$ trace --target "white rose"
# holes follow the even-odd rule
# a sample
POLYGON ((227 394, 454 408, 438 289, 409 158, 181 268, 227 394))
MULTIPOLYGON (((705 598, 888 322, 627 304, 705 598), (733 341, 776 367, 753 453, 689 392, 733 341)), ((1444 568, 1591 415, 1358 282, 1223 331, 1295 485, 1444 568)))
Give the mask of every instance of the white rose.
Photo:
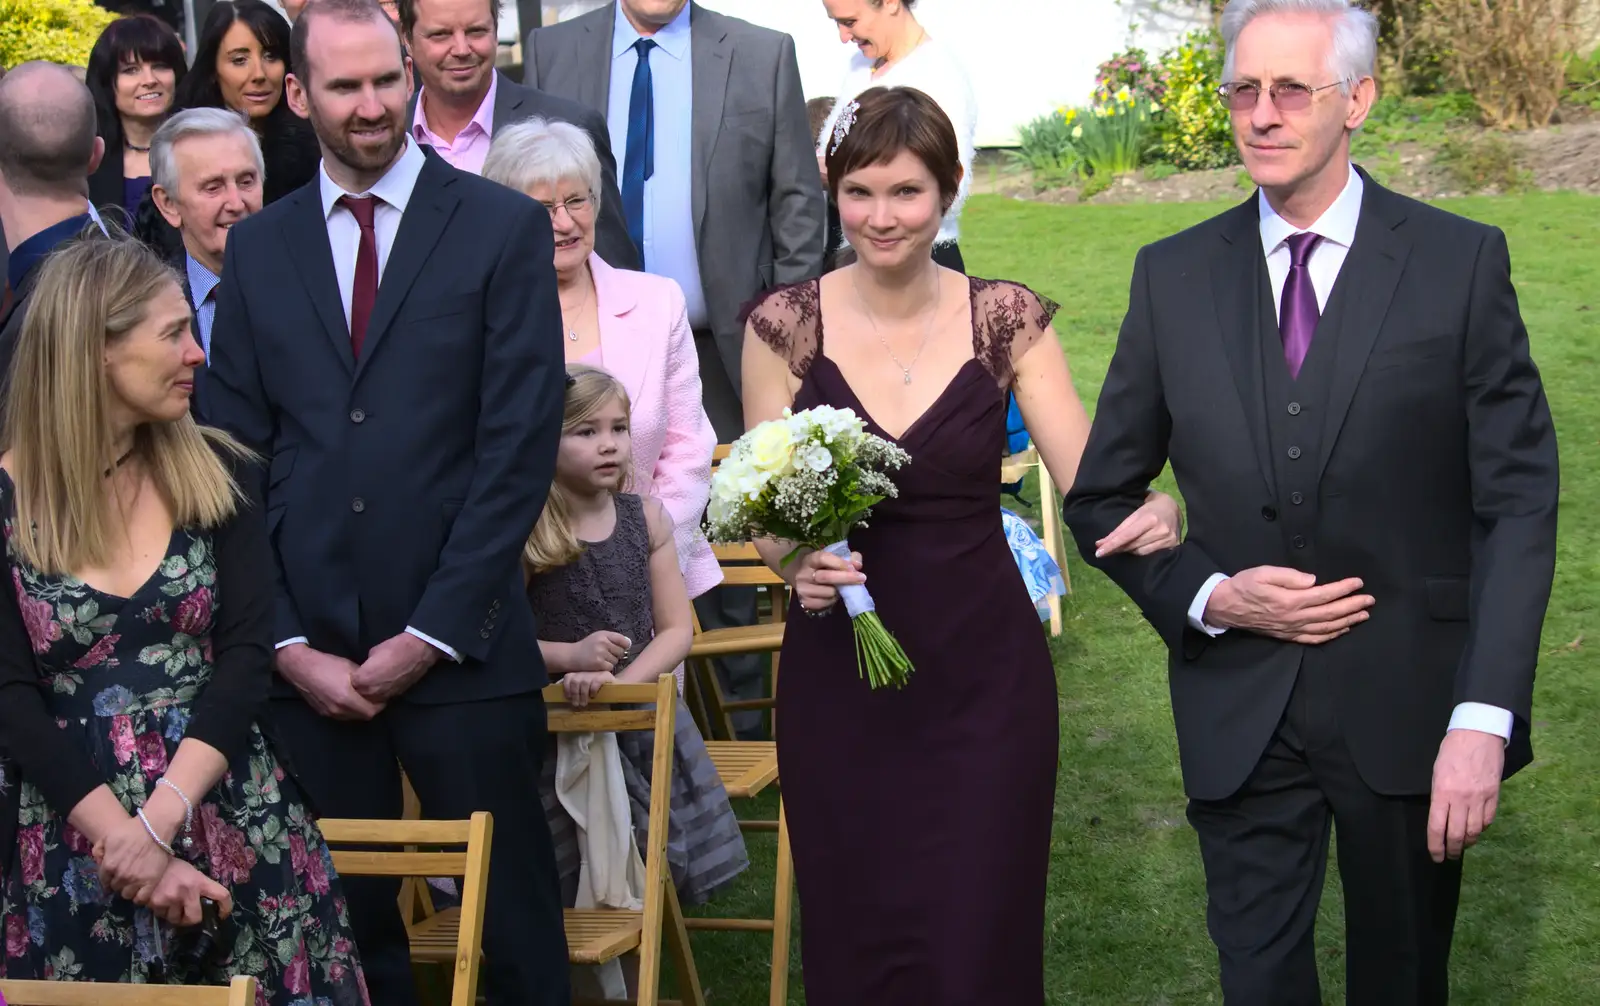
POLYGON ((789 421, 775 421, 762 424, 751 432, 749 460, 756 470, 773 475, 781 475, 791 470, 796 443, 796 438, 789 421))

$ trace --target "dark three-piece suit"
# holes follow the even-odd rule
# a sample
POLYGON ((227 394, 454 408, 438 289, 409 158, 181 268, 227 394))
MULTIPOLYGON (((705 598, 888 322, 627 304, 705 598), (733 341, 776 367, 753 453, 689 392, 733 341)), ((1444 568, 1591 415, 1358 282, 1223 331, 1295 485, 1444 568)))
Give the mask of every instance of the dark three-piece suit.
POLYGON ((1169 648, 1169 680, 1185 784, 1208 878, 1208 926, 1218 947, 1226 1002, 1278 1006, 1320 1003, 1311 941, 1333 820, 1346 899, 1348 1000, 1364 1004, 1444 1003, 1461 862, 1432 863, 1425 845, 1433 765, 1456 706, 1468 702, 1512 713, 1505 775, 1528 764, 1532 692, 1541 626, 1553 578, 1558 482, 1555 432, 1512 287, 1508 249, 1502 232, 1391 193, 1365 177, 1358 224, 1297 378, 1286 363, 1264 251, 1258 199, 1139 252, 1128 310, 1065 515, 1086 559, 1109 574, 1139 606, 1169 648), (1236 629, 1214 634, 1190 618, 1197 595, 1213 576, 1271 565, 1314 573, 1321 584, 1358 576, 1375 601, 1369 620, 1321 646, 1299 645, 1236 629), (1171 552, 1094 558, 1095 543, 1140 505, 1145 489, 1170 460, 1189 518, 1188 538, 1171 552))

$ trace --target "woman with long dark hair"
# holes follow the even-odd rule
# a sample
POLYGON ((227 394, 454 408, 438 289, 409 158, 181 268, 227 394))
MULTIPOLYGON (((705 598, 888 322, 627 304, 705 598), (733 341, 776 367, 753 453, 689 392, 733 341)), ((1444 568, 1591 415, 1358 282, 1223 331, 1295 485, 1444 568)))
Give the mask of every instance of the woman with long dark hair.
POLYGON ((135 14, 114 20, 99 36, 88 57, 85 81, 94 99, 99 134, 105 142, 105 155, 90 181, 90 198, 97 207, 120 206, 132 217, 151 186, 149 155, 151 137, 173 106, 176 92, 188 69, 180 40, 168 24, 149 14, 135 14))
POLYGON ((290 70, 290 26, 282 15, 261 0, 219 0, 207 15, 199 37, 194 63, 178 94, 177 108, 224 107, 246 114, 261 139, 265 163, 264 202, 269 204, 314 178, 321 154, 310 124, 294 115, 284 100, 284 78, 290 70))

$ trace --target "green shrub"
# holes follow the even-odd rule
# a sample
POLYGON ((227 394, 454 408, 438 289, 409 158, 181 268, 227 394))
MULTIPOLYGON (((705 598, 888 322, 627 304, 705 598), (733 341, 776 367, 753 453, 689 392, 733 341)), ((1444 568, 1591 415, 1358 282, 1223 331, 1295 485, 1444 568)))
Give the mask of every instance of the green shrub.
POLYGON ((1136 100, 1128 89, 1122 88, 1107 101, 1076 115, 1070 135, 1091 176, 1106 179, 1137 170, 1150 146, 1151 114, 1147 106, 1136 100))
POLYGON ((1600 48, 1586 57, 1573 56, 1568 62, 1563 100, 1575 104, 1583 105, 1600 111, 1600 48))
POLYGON ((1503 193, 1522 191, 1532 185, 1531 173, 1520 165, 1515 147, 1503 137, 1494 133, 1452 135, 1445 140, 1435 158, 1435 163, 1444 168, 1456 186, 1469 193, 1492 187, 1503 193))
POLYGON ((1060 109, 1024 125, 1019 131, 1020 149, 1010 152, 1013 160, 1033 171, 1036 182, 1044 184, 1065 184, 1078 178, 1082 170, 1082 159, 1071 137, 1072 126, 1068 118, 1069 109, 1060 109))
POLYGON ((86 65, 89 52, 104 27, 117 18, 116 14, 98 7, 90 0, 0 0, 0 66, 11 67, 32 60, 47 60, 74 66, 86 65))
POLYGON ((1157 162, 1146 167, 1143 174, 1146 181, 1158 181, 1177 174, 1178 170, 1174 165, 1164 162, 1157 162))
POLYGON ((1217 89, 1221 81, 1223 53, 1220 38, 1214 30, 1191 32, 1180 45, 1163 56, 1162 67, 1169 75, 1168 88, 1159 123, 1161 153, 1165 159, 1182 169, 1205 169, 1223 167, 1238 162, 1228 110, 1218 97, 1217 89))

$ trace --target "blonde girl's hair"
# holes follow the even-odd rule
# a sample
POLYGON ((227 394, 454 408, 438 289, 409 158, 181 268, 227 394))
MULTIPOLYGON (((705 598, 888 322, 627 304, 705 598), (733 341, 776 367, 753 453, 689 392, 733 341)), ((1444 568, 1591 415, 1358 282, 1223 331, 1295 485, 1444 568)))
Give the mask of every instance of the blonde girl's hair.
MULTIPOLYGON (((523 560, 535 575, 575 562, 584 550, 573 529, 570 497, 556 479, 551 484, 544 509, 525 546, 523 560)), ((607 371, 587 365, 568 365, 562 431, 563 437, 590 419, 605 405, 619 400, 625 412, 631 412, 630 398, 623 384, 607 371)), ((624 491, 631 479, 631 468, 624 471, 624 491)))
MULTIPOLYGON (((15 349, 4 410, 3 439, 16 492, 13 546, 20 559, 39 572, 60 575, 109 562, 124 532, 116 506, 106 492, 107 473, 117 465, 111 416, 112 389, 105 362, 106 349, 123 339, 146 318, 151 300, 168 287, 182 288, 176 273, 142 243, 114 233, 108 240, 96 234, 66 242, 42 264, 15 349)), ((215 448, 241 459, 253 455, 221 431, 202 428, 187 413, 175 422, 148 422, 136 430, 133 452, 145 463, 156 488, 170 504, 177 526, 213 528, 231 518, 244 496, 215 448)))

